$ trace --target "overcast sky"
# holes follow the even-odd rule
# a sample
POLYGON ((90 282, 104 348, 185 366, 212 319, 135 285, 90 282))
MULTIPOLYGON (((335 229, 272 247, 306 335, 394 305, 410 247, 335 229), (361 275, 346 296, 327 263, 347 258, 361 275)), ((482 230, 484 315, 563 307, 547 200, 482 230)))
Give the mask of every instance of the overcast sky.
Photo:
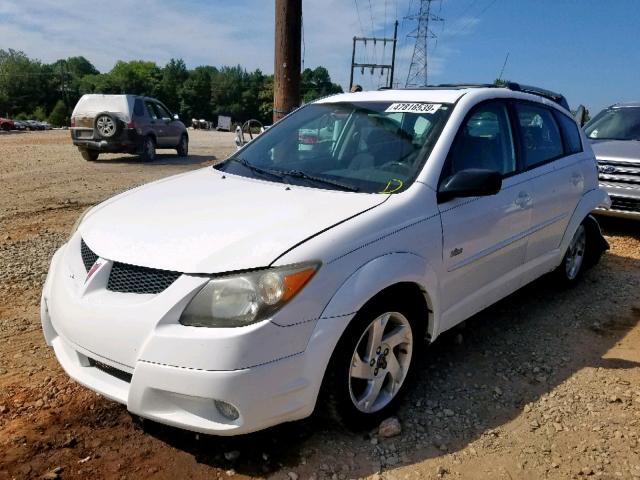
MULTIPOLYGON (((640 100, 640 0, 580 0, 435 0, 432 8, 445 20, 432 25, 438 41, 431 41, 429 83, 468 82, 492 82, 498 75, 508 52, 510 57, 503 77, 564 92, 572 106, 582 102, 594 110, 622 100, 640 100)), ((266 73, 273 72, 274 0, 111 0, 105 3, 86 0, 1 0, 0 5, 0 48, 15 48, 45 62, 76 55, 84 55, 101 71, 109 71, 116 60, 146 59, 163 65, 172 57, 183 58, 190 68, 203 64, 219 66, 240 64, 251 70, 259 67, 266 73)), ((402 18, 416 10, 420 0, 303 0, 305 50, 304 61, 305 67, 326 66, 334 80, 344 87, 348 86, 353 35, 391 36, 394 19, 400 19, 397 80, 404 86, 413 48, 413 40, 407 37, 416 24, 402 18)), ((359 60, 386 62, 390 60, 391 46, 369 44, 358 52, 359 60)), ((357 72, 356 80, 367 88, 377 88, 381 82, 380 73, 357 72)))

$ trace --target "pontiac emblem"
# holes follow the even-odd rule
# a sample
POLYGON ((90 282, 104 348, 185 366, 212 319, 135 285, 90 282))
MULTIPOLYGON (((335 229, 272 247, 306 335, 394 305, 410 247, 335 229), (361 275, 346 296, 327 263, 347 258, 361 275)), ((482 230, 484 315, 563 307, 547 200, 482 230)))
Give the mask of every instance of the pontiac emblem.
POLYGON ((85 284, 97 270, 101 267, 103 263, 99 258, 92 266, 88 272, 85 281, 85 284))

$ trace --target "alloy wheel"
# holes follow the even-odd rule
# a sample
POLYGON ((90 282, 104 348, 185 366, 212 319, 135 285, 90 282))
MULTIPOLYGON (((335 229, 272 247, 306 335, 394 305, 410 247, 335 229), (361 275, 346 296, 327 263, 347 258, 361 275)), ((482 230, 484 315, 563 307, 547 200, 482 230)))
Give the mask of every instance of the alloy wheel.
POLYGON ((574 235, 570 243, 565 260, 565 272, 568 280, 573 280, 578 276, 584 260, 586 243, 586 231, 584 225, 580 225, 574 235))
POLYGON ((413 337, 411 327, 407 318, 399 312, 386 312, 372 321, 360 338, 351 359, 351 364, 349 372, 349 393, 354 406, 360 411, 366 413, 371 413, 381 410, 394 399, 407 376, 413 352, 413 337))

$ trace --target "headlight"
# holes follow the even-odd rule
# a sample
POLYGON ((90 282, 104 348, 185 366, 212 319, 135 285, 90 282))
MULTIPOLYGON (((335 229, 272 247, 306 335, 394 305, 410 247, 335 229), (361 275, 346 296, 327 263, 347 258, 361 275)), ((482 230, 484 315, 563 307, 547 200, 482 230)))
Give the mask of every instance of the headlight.
POLYGON ((202 327, 240 327, 263 320, 276 312, 297 294, 313 276, 319 267, 317 263, 288 266, 211 279, 191 301, 181 315, 180 322, 184 325, 202 327))
POLYGON ((88 207, 90 208, 85 209, 82 213, 78 218, 71 229, 70 236, 73 236, 74 234, 77 230, 84 219, 93 207, 88 207))

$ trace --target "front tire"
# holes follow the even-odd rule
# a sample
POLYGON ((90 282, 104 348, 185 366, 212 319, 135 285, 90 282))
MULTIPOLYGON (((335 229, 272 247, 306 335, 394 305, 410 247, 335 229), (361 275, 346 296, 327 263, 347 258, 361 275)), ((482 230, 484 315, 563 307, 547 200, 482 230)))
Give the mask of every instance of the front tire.
POLYGON ((179 157, 186 157, 188 156, 188 152, 189 142, 187 135, 182 135, 182 136, 178 145, 176 149, 179 157))
POLYGON ((99 156, 99 152, 98 151, 81 148, 79 150, 84 160, 89 161, 97 161, 99 156))
POLYGON ((394 301, 386 297, 363 308, 357 315, 349 326, 340 340, 328 367, 323 388, 323 395, 328 412, 337 422, 349 428, 357 429, 368 428, 376 425, 394 410, 404 391, 417 350, 418 343, 420 336, 416 321, 416 312, 406 303, 394 301))

